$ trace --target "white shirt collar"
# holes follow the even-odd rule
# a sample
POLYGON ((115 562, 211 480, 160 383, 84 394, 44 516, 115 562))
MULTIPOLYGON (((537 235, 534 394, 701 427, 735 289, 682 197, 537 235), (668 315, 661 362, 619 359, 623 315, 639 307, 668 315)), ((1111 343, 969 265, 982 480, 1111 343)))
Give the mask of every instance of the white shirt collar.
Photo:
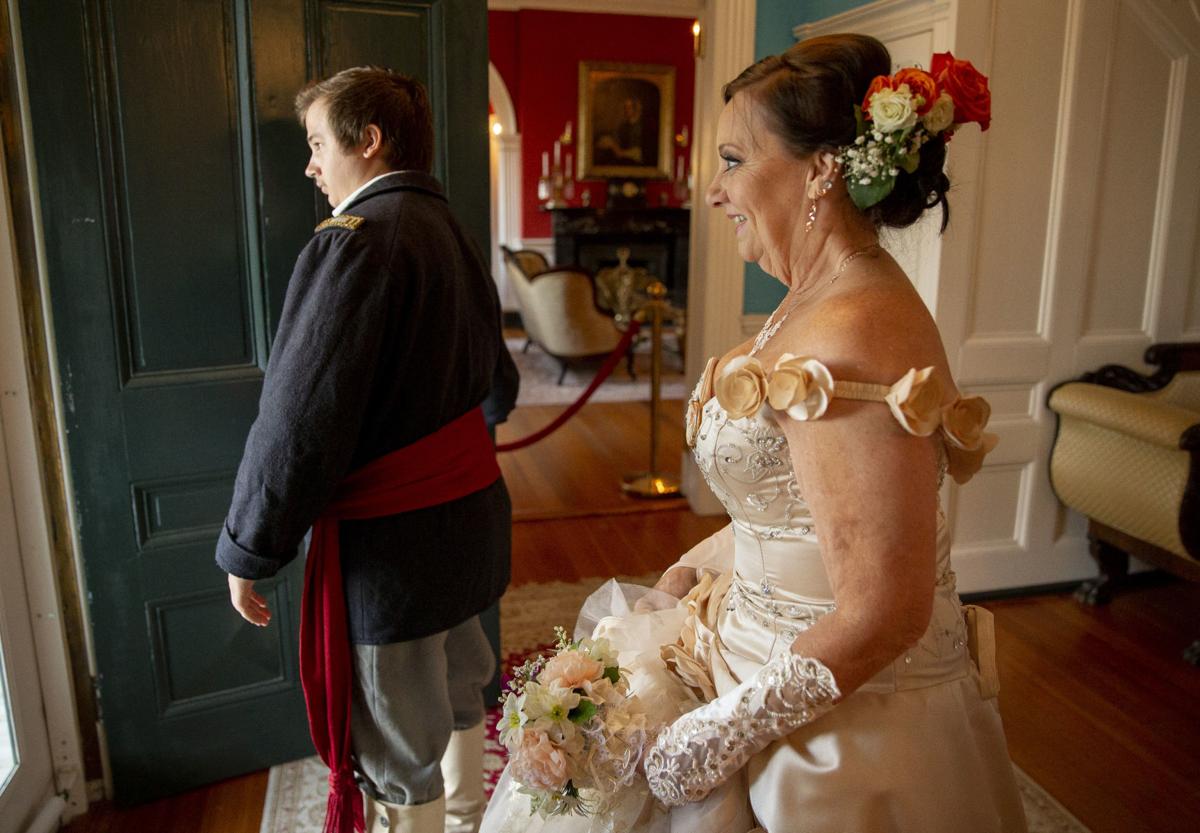
POLYGON ((336 217, 341 215, 358 196, 365 190, 378 181, 386 177, 401 173, 400 171, 390 171, 379 175, 371 179, 357 188, 332 210, 332 216, 336 217))

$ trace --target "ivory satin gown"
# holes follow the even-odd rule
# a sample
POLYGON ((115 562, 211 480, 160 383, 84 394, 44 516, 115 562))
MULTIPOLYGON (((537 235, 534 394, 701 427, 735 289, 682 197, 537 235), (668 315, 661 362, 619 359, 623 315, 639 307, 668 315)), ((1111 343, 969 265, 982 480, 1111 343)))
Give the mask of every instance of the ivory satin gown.
MULTIPOLYGON (((489 806, 483 833, 668 833, 742 833, 758 826, 770 833, 1016 833, 1027 830, 999 715, 990 614, 962 606, 956 593, 946 521, 939 507, 935 598, 930 624, 919 642, 823 716, 766 748, 736 777, 703 801, 668 812, 641 792, 631 791, 621 807, 606 816, 537 819, 505 773, 489 806)), ((793 638, 835 607, 818 542, 820 535, 798 486, 779 421, 789 417, 766 408, 750 418, 730 419, 703 379, 690 403, 689 445, 707 482, 730 515, 731 525, 702 544, 680 561, 699 568, 704 580, 684 601, 650 613, 632 611, 634 588, 606 585, 586 603, 579 627, 610 639, 631 677, 631 687, 655 718, 668 722, 705 699, 732 690, 774 656, 788 650, 793 638)))

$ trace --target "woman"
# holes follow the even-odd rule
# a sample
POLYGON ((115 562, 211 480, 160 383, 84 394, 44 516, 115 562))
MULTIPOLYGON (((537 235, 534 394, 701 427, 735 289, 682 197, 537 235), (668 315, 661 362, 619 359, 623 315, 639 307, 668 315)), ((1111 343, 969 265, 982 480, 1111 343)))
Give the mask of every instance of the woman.
MULTIPOLYGON (((649 788, 673 814, 706 805, 736 819, 736 804, 747 788, 754 821, 770 833, 872 831, 1023 831, 1025 824, 999 717, 987 612, 961 609, 949 564, 949 537, 937 494, 945 472, 965 483, 996 441, 982 431, 989 411, 982 399, 958 397, 935 324, 905 274, 878 245, 878 229, 911 225, 927 209, 946 205, 945 143, 957 122, 987 123, 986 81, 966 63, 937 55, 929 74, 907 70, 890 77, 891 57, 872 37, 840 35, 806 41, 750 67, 727 86, 716 137, 723 165, 707 191, 707 202, 732 219, 741 255, 787 285, 789 291, 757 337, 710 363, 688 407, 688 442, 707 481, 731 515, 731 525, 700 545, 664 574, 656 588, 687 599, 675 609, 682 636, 661 653, 668 673, 704 703, 667 724, 645 757, 649 788)), ((641 640, 637 615, 603 622, 600 630, 634 659, 636 669, 658 661, 641 640)), ((670 682, 642 683, 641 697, 669 689, 670 682)), ((633 829, 653 829, 650 812, 633 829)), ((678 623, 662 612, 640 615, 678 623)), ((737 830, 740 820, 710 829, 737 830)))

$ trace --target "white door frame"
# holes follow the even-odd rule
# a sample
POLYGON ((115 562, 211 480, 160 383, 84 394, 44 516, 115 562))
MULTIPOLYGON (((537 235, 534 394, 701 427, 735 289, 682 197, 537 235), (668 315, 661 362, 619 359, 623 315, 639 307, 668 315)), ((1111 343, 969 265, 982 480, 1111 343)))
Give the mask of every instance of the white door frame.
MULTIPOLYGON (((7 833, 9 823, 27 825, 31 830, 84 813, 87 803, 82 751, 66 635, 63 627, 40 460, 26 365, 24 323, 49 330, 47 321, 22 322, 10 189, 5 175, 4 145, 0 142, 0 574, 6 577, 0 588, 0 626, 22 760, 15 780, 0 798, 0 833, 7 833)), ((10 42, 18 83, 19 128, 28 126, 28 108, 16 4, 9 2, 10 42)), ((29 159, 25 174, 36 210, 36 176, 29 159)), ((21 141, 29 149, 32 139, 26 129, 21 141)), ((34 229, 38 247, 42 245, 40 228, 34 229)), ((55 403, 62 402, 56 378, 55 403)))

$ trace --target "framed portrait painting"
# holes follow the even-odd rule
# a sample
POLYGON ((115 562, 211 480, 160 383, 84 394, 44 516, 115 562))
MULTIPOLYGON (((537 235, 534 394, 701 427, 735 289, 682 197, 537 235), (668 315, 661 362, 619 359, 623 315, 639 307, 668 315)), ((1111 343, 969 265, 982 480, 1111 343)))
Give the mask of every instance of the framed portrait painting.
POLYGON ((579 179, 616 178, 670 178, 672 171, 676 69, 672 66, 583 61, 579 65, 579 179))

